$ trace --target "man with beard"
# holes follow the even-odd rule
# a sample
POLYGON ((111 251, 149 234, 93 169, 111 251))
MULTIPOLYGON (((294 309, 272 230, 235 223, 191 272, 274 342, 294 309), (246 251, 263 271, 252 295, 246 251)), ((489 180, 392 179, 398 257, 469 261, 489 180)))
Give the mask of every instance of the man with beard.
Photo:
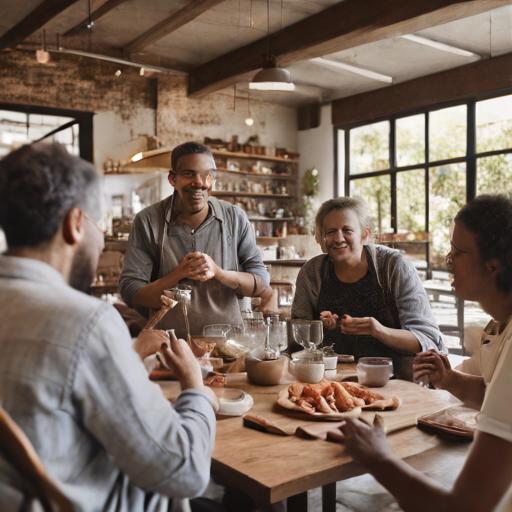
MULTIPOLYGON (((192 287, 191 301, 188 310, 192 334, 201 334, 204 326, 210 324, 241 324, 241 315, 237 297, 262 297, 261 309, 277 310, 276 294, 269 285, 269 277, 256 244, 254 231, 244 212, 234 205, 210 196, 213 184, 215 164, 211 151, 203 144, 188 142, 175 148, 172 152, 172 169, 169 174, 169 182, 174 188, 174 194, 166 199, 147 208, 136 216, 130 235, 120 283, 120 291, 126 303, 135 307, 160 308, 160 297, 166 289, 185 284, 192 287)), ((168 313, 160 325, 175 328, 178 336, 186 337, 187 331, 181 308, 176 308, 168 313)))
MULTIPOLYGON (((29 438, 49 475, 54 480, 77 511, 145 512, 171 510, 172 498, 190 497, 201 494, 207 484, 215 434, 214 395, 203 386, 199 365, 186 343, 173 335, 167 341, 162 332, 146 334, 136 342, 132 351, 129 331, 116 310, 106 303, 83 293, 90 285, 103 245, 103 234, 96 222, 101 213, 99 179, 92 165, 67 153, 63 146, 36 144, 18 149, 0 161, 0 226, 5 233, 8 249, 0 258, 0 403, 29 438), (158 349, 174 369, 183 391, 172 408, 156 384, 150 382, 140 359, 158 349)), ((0 456, 0 511, 7 512, 28 508, 27 488, 9 462, 0 456)))

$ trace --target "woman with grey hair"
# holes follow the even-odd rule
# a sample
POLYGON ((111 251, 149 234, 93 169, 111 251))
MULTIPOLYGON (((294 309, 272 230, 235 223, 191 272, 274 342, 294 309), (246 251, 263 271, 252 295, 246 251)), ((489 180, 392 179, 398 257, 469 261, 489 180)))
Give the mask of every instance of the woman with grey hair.
POLYGON ((357 358, 365 356, 389 357, 393 359, 395 376, 412 380, 412 358, 408 356, 430 349, 445 351, 445 343, 431 311, 427 296, 414 266, 397 251, 372 244, 373 224, 367 203, 361 198, 340 197, 323 203, 316 216, 316 238, 325 253, 310 260, 303 266, 298 276, 295 297, 292 308, 292 318, 321 319, 324 324, 324 345, 332 345, 337 353, 352 354, 357 358))

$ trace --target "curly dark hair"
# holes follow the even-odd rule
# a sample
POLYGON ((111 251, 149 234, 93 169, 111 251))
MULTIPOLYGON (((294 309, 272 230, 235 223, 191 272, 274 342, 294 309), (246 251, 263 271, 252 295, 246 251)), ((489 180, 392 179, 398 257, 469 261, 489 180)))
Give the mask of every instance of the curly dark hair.
POLYGON ((208 147, 201 143, 195 142, 187 142, 178 146, 172 150, 171 159, 171 164, 172 168, 169 173, 173 173, 176 171, 179 159, 185 155, 196 154, 208 154, 213 158, 211 151, 208 147))
POLYGON ((35 247, 51 241, 68 212, 75 207, 80 207, 97 221, 101 213, 101 197, 99 185, 99 177, 93 165, 68 153, 64 146, 57 144, 38 143, 23 146, 9 154, 0 161, 0 226, 4 231, 9 248, 35 247))
POLYGON ((454 220, 476 235, 480 256, 484 262, 496 258, 500 264, 500 270, 496 279, 497 288, 508 294, 512 288, 512 196, 504 194, 485 194, 476 197, 464 206, 457 214, 454 220))

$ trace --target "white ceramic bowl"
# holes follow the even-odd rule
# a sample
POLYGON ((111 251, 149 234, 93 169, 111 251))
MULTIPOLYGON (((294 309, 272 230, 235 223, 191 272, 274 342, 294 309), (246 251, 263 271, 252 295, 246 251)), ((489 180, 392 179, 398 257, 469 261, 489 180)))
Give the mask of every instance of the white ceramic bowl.
POLYGON ((359 383, 369 387, 381 387, 385 386, 393 374, 393 363, 391 358, 379 357, 364 357, 359 359, 356 369, 359 383))
POLYGON ((310 361, 305 361, 300 359, 296 359, 291 361, 290 366, 290 370, 292 374, 296 377, 298 381, 302 382, 311 383, 318 383, 323 379, 325 371, 325 366, 323 361, 314 362, 310 361))

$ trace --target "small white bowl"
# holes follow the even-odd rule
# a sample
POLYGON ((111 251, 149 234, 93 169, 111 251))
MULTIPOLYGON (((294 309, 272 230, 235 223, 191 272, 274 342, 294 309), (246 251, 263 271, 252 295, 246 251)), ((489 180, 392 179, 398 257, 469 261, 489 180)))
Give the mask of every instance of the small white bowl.
POLYGON ((337 368, 338 357, 337 355, 331 356, 325 356, 324 354, 323 359, 324 363, 326 372, 328 370, 336 370, 337 368))
POLYGON ((314 362, 310 361, 306 361, 299 359, 291 360, 290 367, 291 373, 301 382, 310 383, 314 384, 320 382, 324 378, 325 368, 323 361, 314 362))
POLYGON ((393 363, 391 358, 381 357, 364 357, 359 359, 356 369, 359 383, 369 387, 381 387, 385 386, 393 374, 393 363))

